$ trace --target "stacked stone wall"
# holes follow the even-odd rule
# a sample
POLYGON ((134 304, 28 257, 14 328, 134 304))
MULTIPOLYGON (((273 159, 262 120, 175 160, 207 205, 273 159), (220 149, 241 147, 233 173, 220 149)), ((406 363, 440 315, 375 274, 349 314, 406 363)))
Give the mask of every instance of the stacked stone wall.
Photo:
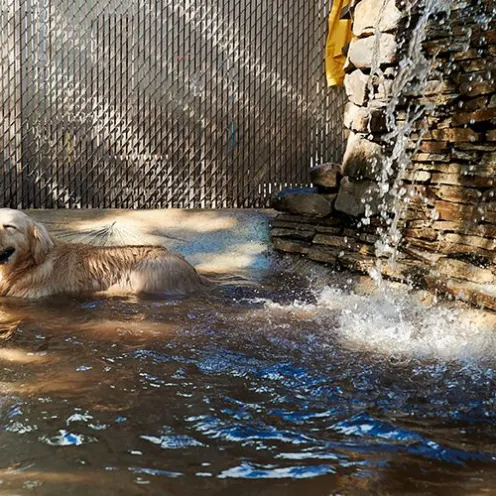
MULTIPOLYGON (((317 261, 361 272, 377 267, 387 276, 410 280, 496 310, 496 35, 495 8, 492 1, 453 1, 449 11, 429 14, 422 44, 422 52, 429 69, 426 81, 412 80, 403 87, 399 87, 398 74, 405 60, 411 38, 417 34, 425 7, 414 10, 411 2, 363 0, 351 3, 354 37, 347 54, 345 86, 348 97, 344 119, 349 135, 346 151, 341 164, 325 164, 311 171, 314 188, 298 191, 286 191, 274 200, 274 208, 283 211, 272 223, 272 239, 276 249, 301 255, 317 261), (391 159, 394 144, 391 140, 391 113, 397 126, 410 122, 413 108, 425 110, 408 134, 407 153, 410 159, 407 170, 399 178, 392 173, 390 180, 391 198, 382 196, 380 176, 385 168, 398 166, 391 159), (395 266, 384 262, 378 265, 377 243, 390 227, 393 214, 385 215, 381 205, 390 205, 406 192, 398 225, 401 235, 395 266)), ((426 1, 427 6, 436 2, 426 1)))

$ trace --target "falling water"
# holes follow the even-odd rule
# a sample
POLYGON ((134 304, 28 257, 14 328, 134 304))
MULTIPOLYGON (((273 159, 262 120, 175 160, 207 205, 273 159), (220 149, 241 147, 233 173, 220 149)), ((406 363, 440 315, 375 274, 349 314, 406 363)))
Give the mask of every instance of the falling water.
MULTIPOLYGON (((399 108, 405 104, 404 95, 421 95, 431 77, 442 80, 442 73, 433 69, 431 64, 422 53, 422 44, 425 40, 428 25, 434 15, 442 15, 448 18, 450 11, 450 2, 446 0, 424 0, 421 6, 420 15, 413 29, 407 29, 410 38, 401 40, 405 54, 400 62, 392 84, 390 98, 385 110, 388 133, 385 137, 386 146, 390 151, 384 159, 377 176, 381 200, 380 216, 386 227, 379 230, 380 238, 376 244, 376 255, 380 264, 380 257, 387 257, 390 264, 394 264, 401 238, 399 223, 409 202, 409 192, 402 185, 405 173, 411 161, 411 156, 417 152, 425 130, 419 129, 419 124, 436 110, 436 104, 432 102, 421 103, 417 99, 414 104, 408 103, 406 110, 406 120, 401 123, 396 122, 399 108), (413 149, 407 149, 414 130, 420 132, 413 149)), ((378 57, 374 57, 368 87, 373 91, 372 81, 376 78, 383 79, 384 76, 379 66, 378 57)), ((407 4, 407 25, 411 25, 418 10, 407 4)), ((380 266, 376 272, 380 273, 380 266)), ((376 38, 380 39, 380 33, 376 38)))

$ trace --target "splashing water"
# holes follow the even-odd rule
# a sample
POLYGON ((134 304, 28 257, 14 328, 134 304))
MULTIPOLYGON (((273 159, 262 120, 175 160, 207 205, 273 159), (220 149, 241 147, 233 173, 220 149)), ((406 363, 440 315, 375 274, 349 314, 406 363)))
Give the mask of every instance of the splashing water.
POLYGON ((317 294, 315 303, 298 303, 286 307, 278 303, 266 302, 268 309, 285 312, 296 312, 301 316, 316 318, 323 327, 327 326, 340 343, 352 349, 370 352, 395 359, 429 359, 475 363, 492 359, 496 352, 496 335, 494 331, 494 324, 489 315, 485 315, 488 321, 478 312, 448 305, 442 305, 434 300, 434 304, 427 305, 412 295, 411 291, 392 288, 382 280, 380 290, 373 294, 358 294, 352 291, 329 287, 322 290, 317 294))

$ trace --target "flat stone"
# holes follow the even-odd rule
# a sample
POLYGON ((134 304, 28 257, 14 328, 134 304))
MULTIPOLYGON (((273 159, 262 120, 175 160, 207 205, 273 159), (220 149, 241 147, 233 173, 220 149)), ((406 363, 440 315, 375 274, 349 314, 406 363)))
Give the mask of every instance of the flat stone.
POLYGON ((488 152, 496 152, 496 144, 490 143, 470 143, 466 142, 468 143, 457 143, 455 146, 461 150, 488 152))
POLYGON ((469 175, 469 174, 462 175, 454 173, 440 173, 434 172, 431 181, 434 184, 441 184, 462 186, 475 188, 479 187, 488 188, 492 187, 496 185, 496 177, 489 175, 477 175, 473 173, 469 175))
POLYGON ((496 260, 496 256, 493 251, 485 250, 479 247, 476 251, 472 246, 452 243, 441 239, 437 239, 434 241, 426 240, 422 239, 408 238, 408 250, 413 246, 437 254, 441 254, 458 257, 461 256, 469 258, 475 255, 480 259, 484 259, 487 264, 494 264, 496 260))
POLYGON ((447 280, 441 280, 437 277, 432 276, 426 279, 429 288, 438 292, 452 295, 457 299, 481 307, 496 311, 496 292, 493 286, 484 285, 473 282, 455 280, 451 279, 447 280))
POLYGON ((459 126, 467 124, 471 124, 485 121, 490 120, 496 118, 496 108, 481 108, 471 112, 460 113, 453 115, 452 121, 454 126, 459 126))
POLYGON ((434 207, 437 214, 437 218, 440 220, 456 221, 463 219, 467 222, 475 224, 484 221, 491 224, 496 224, 496 212, 488 211, 485 205, 478 206, 442 201, 438 201, 434 203, 434 207))
POLYGON ((481 202, 483 194, 479 189, 448 185, 443 185, 439 186, 431 186, 429 189, 438 199, 457 203, 478 204, 481 202))
POLYGON ((270 232, 270 236, 272 237, 291 238, 311 241, 314 236, 314 231, 308 230, 297 229, 279 228, 273 228, 270 232))
POLYGON ((488 66, 488 60, 482 57, 481 58, 472 60, 464 61, 460 61, 460 65, 465 72, 475 72, 482 71, 490 69, 488 66))
POLYGON ((446 152, 448 149, 448 141, 423 141, 420 143, 419 150, 421 152, 430 153, 434 153, 434 154, 446 152))
POLYGON ((496 277, 490 270, 477 267, 469 263, 460 260, 449 258, 443 258, 438 261, 435 270, 444 276, 453 277, 460 279, 486 284, 491 284, 496 282, 496 277))
POLYGON ((382 147, 376 143, 366 139, 355 133, 350 133, 347 143, 346 149, 343 157, 342 170, 343 175, 356 179, 375 179, 378 171, 379 171, 383 161, 383 156, 382 147))
POLYGON ((441 141, 454 142, 476 142, 481 141, 482 135, 476 132, 469 128, 449 128, 447 129, 443 129, 433 130, 428 132, 423 135, 423 139, 427 140, 432 139, 441 141))
POLYGON ((486 81, 474 82, 468 82, 460 85, 460 90, 461 94, 471 97, 493 93, 495 90, 495 83, 491 79, 486 81))
POLYGON ((465 60, 478 59, 480 58, 480 54, 478 50, 474 49, 466 49, 468 50, 461 51, 457 51, 452 54, 452 58, 455 60, 465 60))
POLYGON ((405 238, 416 238, 425 239, 433 241, 437 239, 437 232, 435 229, 428 227, 422 227, 418 228, 409 228, 405 229, 403 234, 405 238))
POLYGON ((313 244, 318 244, 356 251, 357 251, 359 247, 356 242, 352 239, 348 237, 344 236, 340 236, 325 234, 317 234, 313 240, 313 244))
POLYGON ((489 141, 496 141, 496 129, 491 129, 493 130, 488 131, 486 135, 486 140, 489 141))
POLYGON ((457 233, 447 233, 443 235, 445 240, 451 243, 456 244, 462 244, 467 245, 473 248, 476 253, 476 248, 480 248, 486 250, 492 250, 496 249, 496 240, 492 238, 485 237, 467 234, 461 235, 457 233))
POLYGON ((456 149, 452 149, 451 152, 451 156, 453 160, 467 161, 473 163, 478 161, 479 157, 479 155, 477 151, 464 151, 456 149))
POLYGON ((353 40, 350 44, 348 55, 350 62, 356 67, 360 69, 370 69, 375 63, 379 66, 392 65, 396 63, 398 58, 398 48, 394 34, 382 33, 365 38, 353 40))
POLYGON ((484 224, 469 224, 463 218, 455 221, 436 221, 432 223, 432 228, 441 232, 449 232, 462 234, 464 239, 468 236, 478 236, 483 238, 496 238, 496 225, 484 224))
POLYGON ((422 45, 425 52, 430 56, 438 56, 442 54, 453 52, 455 53, 466 52, 469 50, 469 36, 454 37, 452 36, 448 39, 440 39, 429 41, 425 41, 422 45))
POLYGON ((344 80, 344 87, 349 100, 357 105, 362 106, 366 100, 367 88, 368 76, 358 69, 357 69, 350 73, 351 74, 346 74, 344 80))
POLYGON ((363 0, 357 4, 354 12, 353 33, 356 37, 372 34, 377 30, 381 32, 388 32, 397 30, 403 17, 402 13, 396 6, 396 0, 390 0, 380 1, 376 0, 363 0))
POLYGON ((371 215, 376 215, 379 210, 380 196, 379 187, 374 181, 366 180, 354 181, 348 177, 344 177, 341 181, 339 191, 334 206, 335 210, 342 212, 351 216, 359 217, 366 214, 371 215))
POLYGON ((304 224, 323 226, 340 226, 342 222, 338 217, 318 218, 313 218, 306 216, 290 214, 291 213, 281 213, 276 216, 276 220, 281 222, 294 223, 299 225, 304 224))
MULTIPOLYGON (((453 107, 449 112, 453 114, 461 112, 459 111, 466 112, 470 112, 474 111, 488 107, 491 108, 491 104, 488 105, 488 98, 490 98, 486 95, 470 99, 465 99, 461 101, 461 107, 460 102, 453 106, 453 107)), ((496 107, 496 100, 495 105, 496 107)))
MULTIPOLYGON (((456 93, 456 85, 449 81, 430 80, 426 82, 422 89, 422 94, 426 95, 430 95, 447 94, 456 93)), ((406 94, 415 94, 415 92, 411 93, 407 92, 406 94)))
POLYGON ((336 195, 320 194, 316 188, 296 188, 283 190, 272 199, 272 207, 276 210, 282 211, 305 216, 324 217, 328 215, 332 212, 332 203, 336 195))
POLYGON ((462 163, 421 163, 413 165, 412 168, 419 170, 424 170, 446 174, 454 174, 462 176, 468 176, 475 175, 483 177, 493 177, 496 172, 496 163, 492 164, 486 155, 487 163, 483 160, 479 160, 470 164, 462 163))
POLYGON ((310 177, 312 184, 325 188, 333 189, 337 189, 339 182, 340 173, 341 169, 341 165, 336 163, 325 163, 317 166, 310 169, 310 177))
POLYGON ((444 154, 424 153, 418 153, 412 156, 412 161, 417 162, 424 162, 428 163, 437 162, 441 162, 443 163, 450 162, 450 158, 449 156, 444 154))
POLYGON ((270 228, 280 228, 293 230, 295 229, 299 230, 312 231, 314 234, 316 230, 316 225, 307 223, 304 221, 308 219, 303 217, 302 223, 291 222, 287 222, 280 220, 276 216, 276 218, 270 221, 269 224, 270 228))
POLYGON ((342 232, 342 228, 340 227, 334 227, 320 226, 316 226, 316 231, 319 233, 338 234, 339 234, 342 232))
POLYGON ((308 251, 308 258, 314 261, 324 263, 329 263, 333 264, 335 263, 340 252, 340 250, 331 248, 323 247, 314 247, 308 251))
POLYGON ((299 241, 287 239, 279 238, 276 237, 272 239, 272 243, 275 249, 286 252, 293 253, 307 254, 310 251, 311 245, 303 241, 299 241))
POLYGON ((403 177, 404 180, 417 183, 425 183, 430 181, 432 176, 430 172, 425 171, 421 170, 415 170, 411 171, 406 171, 406 172, 403 177))

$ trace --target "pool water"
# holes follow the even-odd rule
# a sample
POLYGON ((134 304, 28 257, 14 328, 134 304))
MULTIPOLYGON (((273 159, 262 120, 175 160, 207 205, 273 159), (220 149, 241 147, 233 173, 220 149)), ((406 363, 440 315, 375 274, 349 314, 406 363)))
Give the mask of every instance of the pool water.
POLYGON ((97 298, 90 300, 60 298, 37 302, 3 302, 3 319, 18 323, 16 332, 4 340, 0 353, 0 494, 129 495, 212 495, 447 494, 490 494, 496 482, 496 342, 491 325, 464 318, 458 309, 441 305, 428 308, 402 293, 362 295, 332 286, 317 290, 278 265, 254 284, 225 285, 208 294, 176 299, 97 298))

